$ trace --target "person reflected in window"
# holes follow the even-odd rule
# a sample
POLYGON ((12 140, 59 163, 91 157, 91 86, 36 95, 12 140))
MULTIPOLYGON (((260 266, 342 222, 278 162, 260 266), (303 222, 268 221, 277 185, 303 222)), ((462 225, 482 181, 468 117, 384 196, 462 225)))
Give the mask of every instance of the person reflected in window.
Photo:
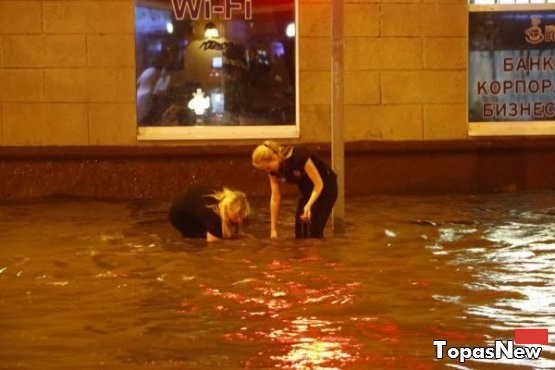
POLYGON ((327 221, 337 198, 337 177, 333 170, 313 151, 306 147, 302 146, 284 147, 272 141, 266 141, 255 148, 252 154, 252 162, 255 167, 268 173, 271 191, 270 210, 270 225, 271 229, 270 238, 278 238, 277 226, 281 203, 281 183, 287 183, 296 184, 300 192, 295 215, 295 238, 322 238, 327 221))
POLYGON ((171 63, 169 53, 163 52, 155 56, 150 66, 143 71, 137 80, 137 120, 140 125, 155 125, 159 124, 160 116, 163 109, 164 101, 169 91, 171 80, 171 76, 168 69, 171 63))
POLYGON ((233 238, 241 234, 246 220, 250 213, 250 205, 245 194, 241 191, 225 188, 214 192, 203 186, 194 186, 189 189, 179 196, 172 204, 169 211, 169 221, 184 237, 193 238, 204 238, 209 242, 233 238))

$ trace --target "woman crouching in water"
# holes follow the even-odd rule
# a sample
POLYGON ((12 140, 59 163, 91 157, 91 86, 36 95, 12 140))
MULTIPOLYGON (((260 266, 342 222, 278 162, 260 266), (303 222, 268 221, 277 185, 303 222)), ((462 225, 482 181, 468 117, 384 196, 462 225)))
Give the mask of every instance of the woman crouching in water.
POLYGON ((211 191, 207 188, 202 186, 196 186, 189 189, 174 201, 169 211, 169 218, 171 223, 184 237, 195 238, 205 238, 209 242, 232 238, 240 234, 243 230, 244 222, 250 213, 250 206, 245 193, 237 190, 232 190, 225 187, 220 191, 211 191))

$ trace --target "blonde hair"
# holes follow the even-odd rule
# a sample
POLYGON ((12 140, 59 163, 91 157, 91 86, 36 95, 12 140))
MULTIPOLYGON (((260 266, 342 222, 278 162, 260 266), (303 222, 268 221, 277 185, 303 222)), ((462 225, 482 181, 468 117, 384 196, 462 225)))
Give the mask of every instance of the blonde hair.
POLYGON ((253 150, 252 157, 252 164, 257 168, 261 163, 271 161, 273 157, 273 155, 277 155, 279 158, 284 159, 290 157, 291 153, 291 148, 286 147, 282 146, 275 142, 270 140, 267 140, 262 144, 258 146, 253 150))
POLYGON ((210 207, 215 213, 219 215, 222 221, 222 238, 229 238, 241 232, 242 230, 242 225, 237 225, 230 221, 228 215, 229 210, 236 212, 244 219, 250 215, 251 209, 245 193, 237 190, 232 190, 228 188, 224 187, 222 191, 217 191, 209 195, 211 197, 217 200, 217 204, 210 207))

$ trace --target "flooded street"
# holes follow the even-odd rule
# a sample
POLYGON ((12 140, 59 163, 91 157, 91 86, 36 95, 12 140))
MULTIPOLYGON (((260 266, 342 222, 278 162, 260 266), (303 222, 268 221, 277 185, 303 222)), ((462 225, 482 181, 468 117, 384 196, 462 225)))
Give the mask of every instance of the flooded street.
POLYGON ((0 369, 273 369, 555 369, 555 191, 507 194, 440 196, 381 196, 347 199, 346 235, 332 236, 329 229, 325 240, 292 240, 294 200, 288 199, 281 214, 281 240, 269 241, 268 199, 253 200, 255 215, 248 226, 251 238, 210 244, 182 239, 169 225, 166 214, 168 202, 107 202, 62 199, 28 203, 0 203, 0 369), (549 328, 551 334, 538 359, 470 359, 462 363, 445 355, 437 360, 433 340, 446 340, 448 347, 491 347, 495 340, 513 341, 515 328, 549 328))

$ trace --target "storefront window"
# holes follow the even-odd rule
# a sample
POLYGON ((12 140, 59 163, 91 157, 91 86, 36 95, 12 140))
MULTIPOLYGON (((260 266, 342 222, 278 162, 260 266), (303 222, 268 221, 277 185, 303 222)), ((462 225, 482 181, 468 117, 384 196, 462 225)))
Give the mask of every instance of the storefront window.
POLYGON ((137 120, 139 139, 196 139, 290 137, 298 136, 298 87, 296 20, 296 2, 291 0, 137 0, 135 8, 137 120))

